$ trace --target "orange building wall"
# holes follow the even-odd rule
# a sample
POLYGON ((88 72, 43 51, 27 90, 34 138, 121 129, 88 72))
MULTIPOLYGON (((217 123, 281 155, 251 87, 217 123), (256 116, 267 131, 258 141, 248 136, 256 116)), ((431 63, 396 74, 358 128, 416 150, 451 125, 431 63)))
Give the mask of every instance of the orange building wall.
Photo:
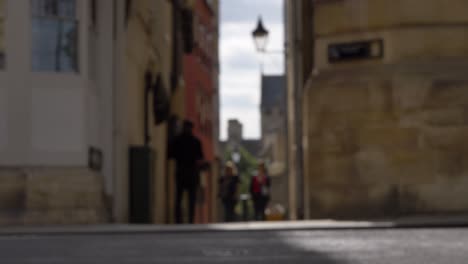
MULTIPOLYGON (((190 120, 194 123, 194 134, 201 140, 206 161, 214 165, 215 159, 215 150, 213 145, 214 139, 213 128, 216 116, 212 109, 216 94, 217 87, 213 81, 213 76, 218 73, 216 68, 217 62, 217 40, 217 10, 211 10, 204 0, 197 0, 194 5, 194 31, 195 45, 192 53, 184 56, 184 76, 186 88, 186 118, 190 120)), ((210 222, 210 218, 213 208, 214 202, 211 197, 216 197, 212 195, 213 189, 212 183, 214 175, 210 171, 202 173, 201 183, 203 190, 202 198, 197 207, 196 223, 205 223, 210 222)))

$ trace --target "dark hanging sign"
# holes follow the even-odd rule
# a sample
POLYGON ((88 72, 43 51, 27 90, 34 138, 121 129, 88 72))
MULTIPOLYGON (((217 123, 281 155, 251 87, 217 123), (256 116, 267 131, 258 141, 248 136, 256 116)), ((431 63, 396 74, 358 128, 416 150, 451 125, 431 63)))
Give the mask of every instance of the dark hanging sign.
POLYGON ((170 101, 169 96, 166 90, 161 74, 157 74, 156 81, 153 86, 153 109, 154 125, 158 125, 168 120, 170 115, 170 101))
POLYGON ((376 40, 360 41, 356 42, 340 43, 330 44, 328 47, 328 59, 330 63, 334 63, 351 61, 358 60, 375 59, 379 59, 383 57, 383 41, 380 39, 374 39, 376 40))

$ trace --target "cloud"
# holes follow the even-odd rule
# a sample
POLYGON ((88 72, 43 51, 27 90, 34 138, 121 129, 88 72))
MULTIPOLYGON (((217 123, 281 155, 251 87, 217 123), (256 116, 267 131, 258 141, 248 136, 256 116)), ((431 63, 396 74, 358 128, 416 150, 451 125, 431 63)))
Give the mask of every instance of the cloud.
MULTIPOLYGON (((252 36, 252 31, 256 26, 253 20, 249 22, 225 23, 221 26, 221 30, 220 34, 221 38, 221 48, 226 47, 234 47, 239 46, 250 51, 255 52, 255 48, 252 36)), ((283 22, 277 21, 266 24, 265 22, 265 26, 269 32, 269 44, 268 48, 283 48, 284 30, 283 22)))
POLYGON ((228 69, 243 69, 254 70, 259 68, 259 61, 257 57, 252 56, 252 53, 244 50, 241 50, 237 53, 231 53, 224 57, 226 63, 222 65, 228 69))
POLYGON ((279 53, 261 56, 256 52, 251 33, 256 26, 258 14, 262 15, 265 25, 270 32, 269 43, 267 49, 279 51, 284 49, 284 30, 282 14, 283 0, 221 0, 222 22, 220 29, 220 48, 221 70, 220 82, 221 106, 221 138, 226 138, 226 127, 228 118, 238 118, 244 125, 244 135, 248 138, 258 138, 260 134, 260 116, 259 112, 260 82, 260 64, 263 64, 264 73, 269 74, 284 73, 284 57, 279 53))
POLYGON ((259 87, 260 81, 260 72, 258 68, 254 70, 232 70, 227 73, 222 74, 220 78, 222 92, 228 94, 248 93, 252 93, 259 87))
POLYGON ((263 18, 267 21, 277 21, 282 20, 282 12, 278 12, 278 10, 281 10, 283 6, 283 0, 221 0, 221 19, 226 22, 234 22, 251 21, 256 18, 261 14, 263 18))
POLYGON ((249 94, 245 94, 243 95, 234 95, 226 96, 221 99, 221 103, 222 107, 227 109, 230 108, 234 109, 243 108, 253 108, 258 107, 258 103, 256 99, 249 94))

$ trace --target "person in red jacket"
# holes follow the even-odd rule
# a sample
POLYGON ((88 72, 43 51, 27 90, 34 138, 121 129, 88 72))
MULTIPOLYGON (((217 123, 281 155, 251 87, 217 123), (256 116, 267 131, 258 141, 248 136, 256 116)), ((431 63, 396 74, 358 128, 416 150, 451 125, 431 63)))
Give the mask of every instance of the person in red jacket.
POLYGON ((265 163, 261 161, 258 166, 258 170, 257 174, 253 176, 251 180, 250 191, 252 199, 254 205, 255 215, 255 220, 260 221, 265 221, 265 210, 267 206, 270 199, 270 191, 271 181, 266 170, 265 163))

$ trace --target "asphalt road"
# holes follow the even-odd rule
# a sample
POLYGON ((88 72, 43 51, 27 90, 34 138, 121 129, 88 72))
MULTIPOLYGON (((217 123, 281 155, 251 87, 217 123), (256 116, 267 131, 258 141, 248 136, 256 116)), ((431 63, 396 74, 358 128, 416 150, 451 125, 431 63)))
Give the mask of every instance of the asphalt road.
POLYGON ((209 232, 162 233, 145 234, 27 235, 16 235, 0 236, 0 263, 10 264, 41 263, 47 264, 62 263, 97 263, 101 264, 114 263, 303 263, 340 264, 351 263, 394 264, 398 263, 425 264, 439 263, 464 264, 468 263, 468 229, 453 229, 404 229, 358 230, 301 231, 209 232))

